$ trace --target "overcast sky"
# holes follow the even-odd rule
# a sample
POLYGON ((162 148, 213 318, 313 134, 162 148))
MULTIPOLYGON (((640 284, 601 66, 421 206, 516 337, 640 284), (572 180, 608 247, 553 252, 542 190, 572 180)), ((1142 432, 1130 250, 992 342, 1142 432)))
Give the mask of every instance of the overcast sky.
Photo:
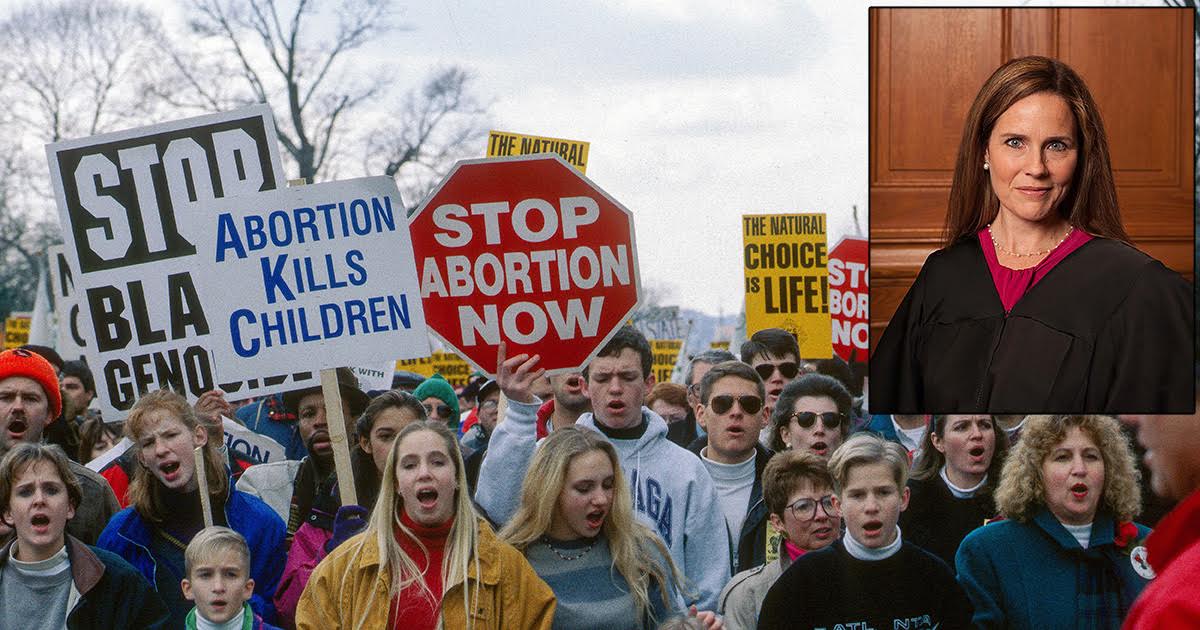
POLYGON ((590 141, 588 176, 634 213, 642 284, 666 292, 666 301, 714 314, 735 314, 742 308, 742 284, 740 215, 752 213, 826 212, 831 245, 853 230, 851 207, 857 204, 864 231, 867 193, 866 9, 825 11, 800 3, 703 1, 695 2, 543 2, 446 0, 408 5, 398 16, 414 30, 396 33, 387 46, 398 71, 418 76, 433 66, 460 64, 476 73, 478 93, 495 98, 490 111, 497 129, 590 141))

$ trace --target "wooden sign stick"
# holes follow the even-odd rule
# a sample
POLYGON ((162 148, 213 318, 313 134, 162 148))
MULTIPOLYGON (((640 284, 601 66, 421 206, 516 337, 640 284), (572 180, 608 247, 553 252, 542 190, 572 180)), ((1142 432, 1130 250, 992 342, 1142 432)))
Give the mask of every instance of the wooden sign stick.
POLYGON ((201 502, 204 522, 206 528, 214 526, 213 519, 211 501, 207 479, 206 462, 205 450, 206 446, 201 446, 194 449, 195 470, 201 502))
POLYGON ((341 392, 337 380, 336 368, 321 369, 321 382, 327 421, 334 457, 340 497, 342 506, 358 505, 357 496, 352 472, 348 439, 343 412, 341 392))

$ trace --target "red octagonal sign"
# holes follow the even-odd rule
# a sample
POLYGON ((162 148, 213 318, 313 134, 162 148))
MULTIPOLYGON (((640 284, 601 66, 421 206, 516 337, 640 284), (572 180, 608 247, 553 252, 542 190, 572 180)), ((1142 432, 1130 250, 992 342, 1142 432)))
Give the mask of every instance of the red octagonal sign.
POLYGON ((460 161, 419 207, 409 225, 419 274, 427 326, 483 373, 495 374, 498 342, 506 341, 509 357, 519 353, 541 354, 540 366, 554 372, 581 369, 627 319, 639 301, 640 285, 631 212, 555 154, 460 161))

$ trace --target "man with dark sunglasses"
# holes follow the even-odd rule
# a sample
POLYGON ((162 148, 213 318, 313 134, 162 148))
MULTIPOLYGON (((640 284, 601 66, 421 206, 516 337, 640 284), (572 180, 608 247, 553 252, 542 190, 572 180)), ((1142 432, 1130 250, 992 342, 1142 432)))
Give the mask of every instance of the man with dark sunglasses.
MULTIPOLYGON (((741 360, 755 369, 765 386, 765 400, 768 416, 773 410, 784 387, 805 371, 801 367, 799 347, 795 336, 786 330, 778 328, 767 328, 755 332, 740 348, 741 360)), ((764 445, 768 444, 769 432, 764 431, 759 437, 764 445)))
POLYGON ((718 501, 731 537, 731 563, 736 573, 765 563, 767 510, 762 498, 762 473, 772 453, 759 443, 759 433, 765 424, 767 416, 764 407, 764 386, 755 370, 740 361, 728 361, 712 366, 700 382, 699 402, 695 412, 700 424, 707 432, 706 436, 692 443, 689 448, 699 456, 712 478, 717 492, 718 501))
POLYGON ((457 431, 460 423, 460 412, 458 404, 458 398, 453 388, 445 378, 439 374, 435 374, 421 383, 413 392, 414 396, 419 400, 425 408, 429 419, 446 422, 450 429, 457 431))

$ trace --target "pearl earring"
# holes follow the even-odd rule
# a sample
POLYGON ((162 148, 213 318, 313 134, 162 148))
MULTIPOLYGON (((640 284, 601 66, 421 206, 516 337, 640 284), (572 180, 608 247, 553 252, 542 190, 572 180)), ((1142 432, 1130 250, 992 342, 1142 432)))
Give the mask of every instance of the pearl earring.
POLYGON ((983 169, 986 170, 990 169, 989 168, 989 163, 985 161, 983 165, 983 169))

